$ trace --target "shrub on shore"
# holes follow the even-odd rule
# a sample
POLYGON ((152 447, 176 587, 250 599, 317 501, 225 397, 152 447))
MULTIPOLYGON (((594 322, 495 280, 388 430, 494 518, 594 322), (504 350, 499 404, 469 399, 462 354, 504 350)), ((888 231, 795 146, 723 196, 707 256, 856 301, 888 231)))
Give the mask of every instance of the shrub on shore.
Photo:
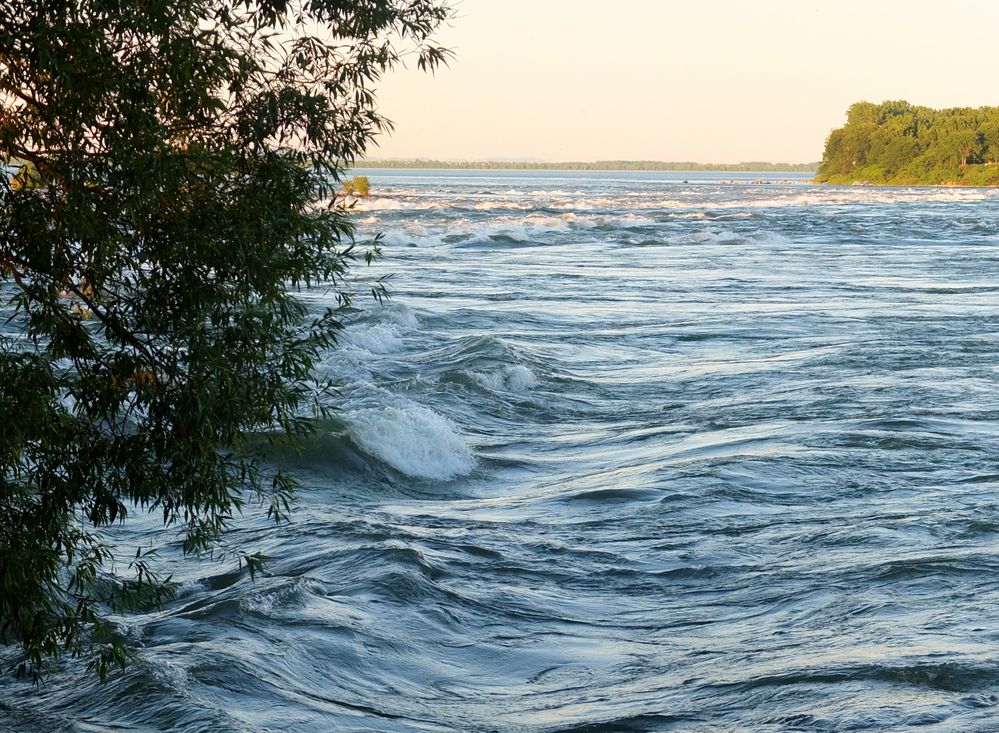
POLYGON ((344 194, 360 197, 368 197, 370 191, 368 178, 365 176, 356 176, 343 182, 344 194))

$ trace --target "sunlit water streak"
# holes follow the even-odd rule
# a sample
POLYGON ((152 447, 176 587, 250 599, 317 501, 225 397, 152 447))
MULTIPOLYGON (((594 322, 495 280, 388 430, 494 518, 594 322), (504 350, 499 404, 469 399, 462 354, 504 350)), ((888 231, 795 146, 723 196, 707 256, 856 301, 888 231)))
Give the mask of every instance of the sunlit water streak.
MULTIPOLYGON (((359 310, 324 368, 344 381, 338 416, 293 464, 305 482, 293 524, 278 531, 258 518, 246 520, 234 540, 272 556, 268 575, 253 582, 231 566, 182 561, 173 543, 162 550, 183 582, 180 597, 163 612, 125 619, 141 661, 103 689, 71 665, 41 688, 4 681, 0 728, 18 731, 584 731, 993 730, 999 728, 999 494, 999 193, 992 190, 824 188, 798 181, 725 183, 737 174, 548 173, 368 171, 377 198, 357 204, 361 234, 386 233, 386 258, 370 274, 394 273, 392 302, 359 310)), ((159 536, 152 521, 131 526, 122 539, 134 543, 159 536)))

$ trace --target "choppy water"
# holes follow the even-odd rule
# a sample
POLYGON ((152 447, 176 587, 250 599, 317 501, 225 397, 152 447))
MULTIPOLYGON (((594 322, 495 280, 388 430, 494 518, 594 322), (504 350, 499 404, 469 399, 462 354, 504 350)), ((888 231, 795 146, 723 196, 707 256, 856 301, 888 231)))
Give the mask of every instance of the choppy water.
MULTIPOLYGON (((185 586, 166 612, 127 619, 142 661, 104 688, 89 681, 72 665, 41 688, 3 681, 0 728, 30 731, 478 731, 999 730, 999 192, 963 189, 818 188, 802 182, 723 184, 734 175, 369 171, 377 198, 359 205, 362 232, 386 231, 387 257, 371 274, 396 273, 388 306, 364 305, 326 366, 345 381, 341 415, 295 464, 305 484, 293 524, 280 531, 255 518, 236 532, 239 545, 271 554, 270 574, 253 582, 228 566, 172 560, 185 586)), ((131 540, 155 536, 154 523, 131 527, 131 540)))

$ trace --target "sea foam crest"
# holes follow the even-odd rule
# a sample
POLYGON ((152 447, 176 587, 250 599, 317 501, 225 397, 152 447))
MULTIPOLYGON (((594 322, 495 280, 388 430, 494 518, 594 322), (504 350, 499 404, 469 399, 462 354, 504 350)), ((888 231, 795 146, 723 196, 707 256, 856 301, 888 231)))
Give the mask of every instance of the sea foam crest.
POLYGON ((418 328, 420 324, 419 319, 413 309, 401 302, 396 301, 383 306, 384 317, 406 330, 413 330, 418 328))
POLYGON ((445 481, 470 473, 476 464, 470 445, 450 420, 424 406, 406 401, 399 404, 358 409, 348 412, 346 416, 352 439, 360 449, 402 473, 411 477, 445 481))
POLYGON ((531 370, 521 365, 514 365, 498 371, 476 372, 471 375, 481 386, 493 391, 508 391, 522 394, 526 392, 537 383, 537 379, 531 370))
POLYGON ((512 391, 521 392, 525 392, 538 381, 531 370, 521 365, 515 365, 507 369, 506 379, 508 385, 512 391))
POLYGON ((747 244, 784 245, 793 244, 792 240, 780 233, 768 230, 758 230, 743 232, 725 229, 706 228, 671 240, 672 243, 681 244, 747 244))
POLYGON ((347 329, 343 339, 344 343, 354 346, 374 354, 387 354, 397 352, 402 347, 402 337, 399 328, 393 324, 380 323, 372 325, 356 325, 347 329))
POLYGON ((545 234, 566 232, 570 231, 570 222, 574 218, 571 214, 559 216, 535 215, 495 219, 487 224, 482 224, 466 222, 465 231, 473 241, 504 237, 520 242, 532 241, 545 234))
POLYGON ((149 657, 147 661, 153 677, 157 682, 169 689, 175 691, 188 689, 189 684, 189 676, 187 670, 175 662, 159 657, 149 657))
POLYGON ((357 211, 378 211, 397 210, 407 208, 406 203, 398 199, 388 198, 374 198, 358 199, 354 206, 357 211))

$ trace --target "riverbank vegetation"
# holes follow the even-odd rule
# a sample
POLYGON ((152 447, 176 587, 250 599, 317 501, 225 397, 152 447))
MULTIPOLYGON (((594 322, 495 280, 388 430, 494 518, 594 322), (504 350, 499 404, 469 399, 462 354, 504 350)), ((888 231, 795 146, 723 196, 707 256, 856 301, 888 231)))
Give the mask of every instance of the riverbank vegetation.
MULTIPOLYGON (((0 224, 0 670, 38 677, 63 653, 88 657, 102 678, 125 661, 135 644, 115 615, 160 606, 173 591, 147 547, 121 547, 110 528, 139 513, 160 517, 185 553, 218 557, 222 553, 255 572, 263 558, 252 549, 220 545, 223 534, 243 510, 255 505, 276 521, 285 516, 296 481, 263 462, 264 441, 294 448, 316 428, 312 415, 327 414, 336 397, 332 384, 313 373, 340 330, 341 310, 313 311, 299 293, 315 283, 331 288, 342 310, 350 300, 350 268, 367 254, 354 246, 352 223, 337 199, 338 182, 386 123, 376 109, 374 85, 405 53, 419 69, 433 70, 450 55, 432 40, 438 28, 453 15, 445 0, 317 0, 301 3, 213 0, 159 2, 5 0, 0 8, 0 224)), ((382 295, 378 280, 365 286, 382 295)))
POLYGON ((370 185, 367 176, 356 176, 343 181, 343 191, 344 195, 350 195, 360 197, 367 197, 370 192, 370 185))
POLYGON ((880 104, 860 102, 849 107, 846 125, 833 131, 827 139, 823 158, 815 180, 821 183, 850 184, 858 183, 908 185, 999 185, 999 107, 935 109, 912 105, 904 101, 887 101, 880 104))

